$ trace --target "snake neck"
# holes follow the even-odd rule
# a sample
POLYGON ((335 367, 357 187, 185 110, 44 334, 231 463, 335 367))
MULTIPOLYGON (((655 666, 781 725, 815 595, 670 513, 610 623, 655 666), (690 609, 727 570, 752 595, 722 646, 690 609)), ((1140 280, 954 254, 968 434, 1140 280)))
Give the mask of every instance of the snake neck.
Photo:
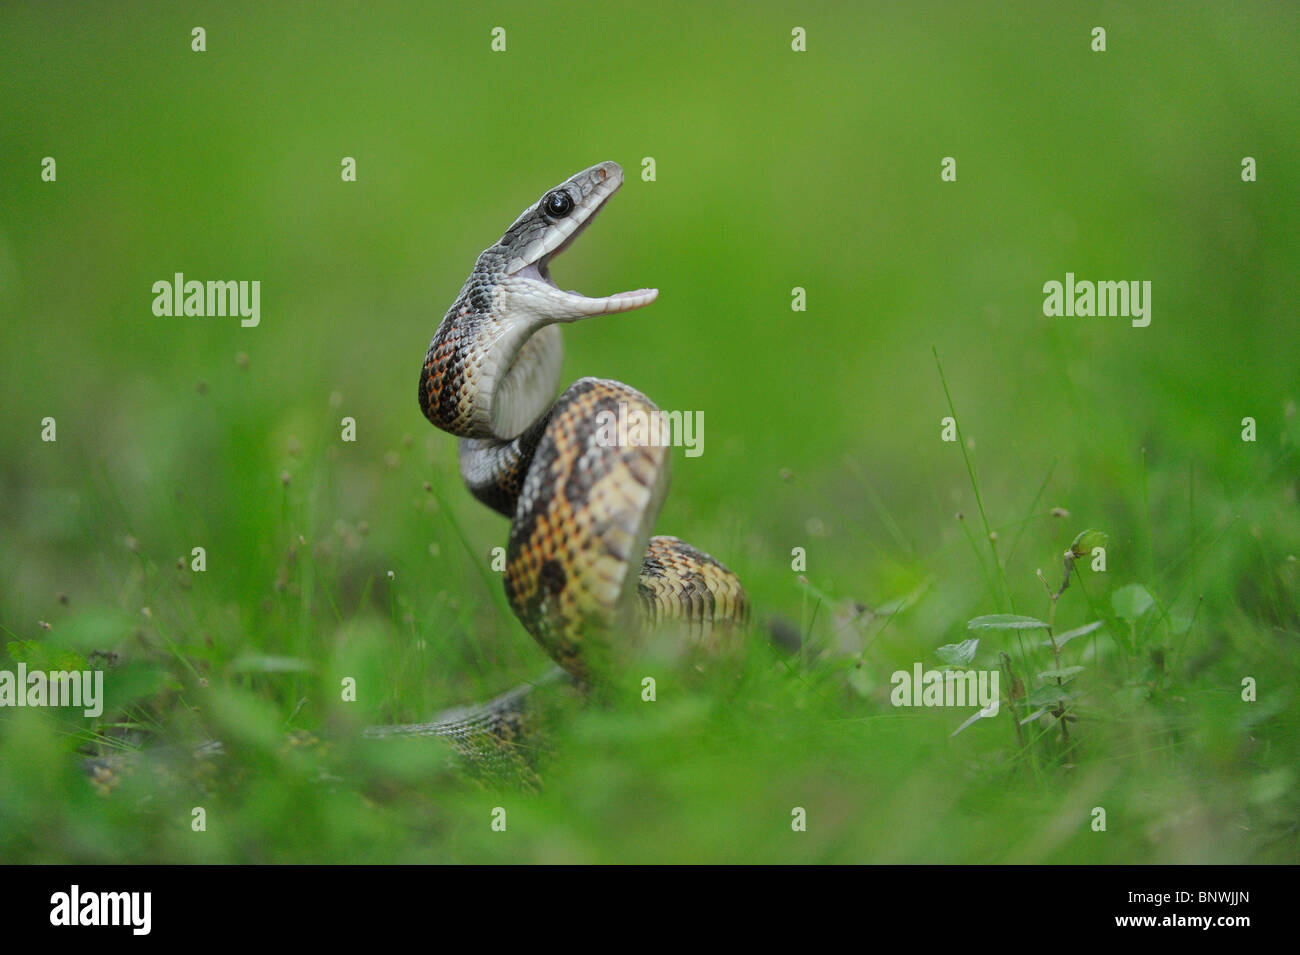
POLYGON ((591 166, 552 189, 520 215, 497 242, 479 255, 471 274, 434 334, 422 369, 419 394, 421 410, 436 427, 463 438, 512 441, 544 415, 557 391, 562 356, 558 330, 550 326, 642 308, 657 299, 657 289, 641 289, 595 298, 557 288, 550 274, 550 264, 588 225, 624 180, 618 164, 606 162, 591 166))
POLYGON ((435 332, 423 365, 419 394, 422 413, 438 428, 461 438, 507 440, 515 439, 546 414, 557 390, 562 362, 562 347, 558 328, 551 324, 555 320, 530 308, 511 278, 481 274, 476 271, 435 332))
POLYGON ((459 448, 460 473, 468 489, 481 502, 504 516, 513 517, 522 483, 548 419, 561 372, 562 347, 559 329, 521 304, 511 282, 489 274, 485 277, 476 270, 435 334, 424 364, 420 387, 421 408, 430 421, 443 430, 461 437, 459 448))

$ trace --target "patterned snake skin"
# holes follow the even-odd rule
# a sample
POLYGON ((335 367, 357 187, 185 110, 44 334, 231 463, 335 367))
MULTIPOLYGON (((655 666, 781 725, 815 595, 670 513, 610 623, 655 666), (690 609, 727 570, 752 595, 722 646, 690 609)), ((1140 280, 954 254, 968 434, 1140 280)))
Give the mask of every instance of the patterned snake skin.
MULTIPOLYGON (((649 536, 669 482, 670 455, 663 444, 618 440, 601 422, 633 419, 638 411, 655 421, 659 409, 644 395, 621 382, 592 378, 577 380, 551 404, 559 381, 562 353, 558 324, 626 311, 653 303, 658 292, 648 288, 597 299, 559 290, 549 278, 549 260, 570 244, 624 181, 619 165, 606 161, 583 171, 550 190, 520 215, 498 242, 480 254, 470 276, 433 336, 421 373, 419 395, 421 410, 436 427, 460 437, 460 472, 469 490, 480 501, 512 520, 506 557, 505 592, 514 614, 548 654, 576 681, 589 681, 626 658, 650 632, 669 629, 684 641, 700 645, 746 621, 747 597, 737 577, 713 557, 673 537, 649 536)), ((371 730, 373 735, 418 734, 445 736, 474 761, 526 738, 529 687, 520 687, 480 708, 448 714, 430 724, 371 730)))

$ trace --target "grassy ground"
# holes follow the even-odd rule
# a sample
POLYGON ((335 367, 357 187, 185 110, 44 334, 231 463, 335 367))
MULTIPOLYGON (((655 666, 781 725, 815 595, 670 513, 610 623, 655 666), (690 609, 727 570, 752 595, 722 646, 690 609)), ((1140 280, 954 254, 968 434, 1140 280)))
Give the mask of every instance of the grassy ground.
POLYGON ((0 709, 0 859, 7 861, 1297 861, 1298 635, 1296 220, 1295 10, 1260 4, 1053 12, 1029 3, 989 10, 947 5, 794 14, 775 4, 595 11, 588 3, 478 11, 361 3, 312 12, 163 5, 99 11, 32 3, 0 11, 0 350, 5 355, 0 422, 0 666, 107 666, 108 707, 99 721, 56 710, 0 709), (567 330, 565 380, 591 374, 628 381, 666 408, 704 411, 705 454, 674 457, 674 484, 658 527, 710 550, 746 581, 758 618, 741 652, 706 672, 662 670, 657 700, 561 707, 540 794, 497 790, 458 773, 440 745, 357 746, 359 725, 419 718, 540 675, 547 661, 507 610, 489 557, 508 529, 459 485, 453 440, 427 426, 415 403, 419 359, 477 253, 546 187, 603 158, 623 162, 629 181, 595 227, 555 266, 558 283, 595 295, 650 284, 662 290, 654 307, 567 330), (75 753, 130 731, 178 746, 219 736, 234 753, 201 794, 131 776, 106 798, 77 773, 75 753), (972 710, 891 707, 890 674, 979 636, 974 664, 1021 680, 1016 706, 949 736, 972 710), (1043 630, 967 630, 971 617, 1002 613, 1047 619, 1067 546, 1089 527, 1107 533, 1105 572, 1084 561, 1053 613, 1055 633, 1102 621, 1062 650, 1072 723, 1030 716, 1058 667, 1043 630), (193 278, 261 280, 262 322, 153 316, 151 284, 180 271, 193 278), (1081 278, 1152 281, 1152 321, 1044 317, 1042 286, 1069 271, 1081 278), (325 750, 286 745, 293 729, 333 741, 325 750), (490 28, 507 27, 507 52, 490 52, 490 28), (341 157, 357 158, 358 182, 340 181, 341 157), (962 441, 941 441, 943 417, 956 417, 962 441), (943 156, 957 158, 957 182, 939 181, 943 156), (793 26, 807 28, 807 53, 790 51, 793 26), (193 26, 207 29, 207 53, 189 50, 193 26), (1241 181, 1242 156, 1258 160, 1258 182, 1241 181), (1106 53, 1088 48, 1095 25, 1108 29, 1106 53), (357 680, 357 702, 338 699, 345 676, 357 680), (57 181, 40 181, 44 156, 57 159, 57 181), (793 287, 807 289, 807 312, 791 311, 793 287), (357 441, 339 440, 343 417, 356 419, 357 441))

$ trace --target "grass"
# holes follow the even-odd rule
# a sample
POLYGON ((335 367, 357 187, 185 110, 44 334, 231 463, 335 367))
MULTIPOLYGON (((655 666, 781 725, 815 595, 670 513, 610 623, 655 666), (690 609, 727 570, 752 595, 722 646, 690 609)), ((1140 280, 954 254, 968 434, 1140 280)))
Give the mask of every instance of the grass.
POLYGON ((808 53, 789 54, 789 15, 775 8, 608 12, 576 56, 554 56, 554 11, 511 11, 509 52, 490 58, 488 24, 473 13, 390 4, 359 17, 339 6, 305 21, 252 6, 205 13, 210 52, 189 52, 190 13, 140 5, 107 20, 33 4, 1 13, 0 349, 6 356, 0 438, 0 666, 105 666, 108 706, 99 721, 56 710, 0 709, 0 861, 288 861, 1296 862, 1300 647, 1294 307, 1296 184, 1284 167, 1297 131, 1284 80, 1296 54, 1294 13, 1263 5, 1104 12, 1111 50, 1091 54, 1088 22, 1029 3, 998 17, 951 7, 807 15, 808 53), (612 697, 586 708, 558 693, 538 793, 476 782, 436 742, 362 743, 364 724, 414 720, 541 676, 549 663, 510 614, 490 558, 508 530, 460 485, 453 440, 428 427, 414 399, 419 357, 477 253, 550 184, 605 157, 623 162, 629 180, 593 229, 555 264, 558 283, 593 293, 657 284, 662 297, 650 310, 566 329, 565 382, 590 373, 629 382, 667 408, 705 411, 704 455, 675 454, 673 485, 657 528, 712 552, 741 575, 757 611, 753 632, 711 668, 657 668, 657 701, 612 697), (1002 673, 1009 705, 952 736, 974 709, 892 707, 890 676, 979 637, 973 666, 1002 673), (77 769, 79 751, 135 746, 176 754, 209 737, 227 744, 220 772, 174 787, 137 772, 105 797, 77 769), (173 273, 263 281, 262 325, 152 316, 150 284, 173 273), (1152 324, 1043 317, 1040 288, 1064 275, 1154 281, 1152 324), (1103 626, 1054 649, 1045 630, 968 629, 972 618, 1010 612, 1051 623, 1051 639, 1098 620, 1103 626), (1064 552, 1088 528, 1106 532, 1106 571, 1081 556, 1057 601, 1064 552), (1259 182, 1240 181, 1241 156, 1259 158, 1259 182), (338 180, 343 155, 358 157, 358 182, 338 180), (44 155, 58 158, 58 182, 39 181, 44 155), (958 158, 958 182, 939 182, 945 155, 958 158), (807 288, 808 312, 790 311, 792 287, 807 288), (657 182, 637 176, 644 155, 657 157, 657 182))

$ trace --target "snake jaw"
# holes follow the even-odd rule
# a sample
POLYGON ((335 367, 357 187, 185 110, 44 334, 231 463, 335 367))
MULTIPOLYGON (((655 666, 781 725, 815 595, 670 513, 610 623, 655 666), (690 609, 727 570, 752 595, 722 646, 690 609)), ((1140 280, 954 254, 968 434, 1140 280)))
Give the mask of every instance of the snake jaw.
POLYGON ((510 296, 510 310, 515 314, 529 317, 529 324, 535 327, 556 323, 568 323, 598 316, 629 311, 649 305, 657 299, 658 289, 648 288, 626 291, 603 297, 589 297, 575 291, 560 290, 551 280, 536 277, 536 273, 523 272, 502 283, 504 292, 510 296))
POLYGON ((612 295, 598 298, 592 298, 573 291, 560 292, 564 297, 567 314, 573 316, 562 320, 575 321, 584 318, 630 311, 647 306, 657 300, 658 290, 652 288, 620 292, 612 295))

